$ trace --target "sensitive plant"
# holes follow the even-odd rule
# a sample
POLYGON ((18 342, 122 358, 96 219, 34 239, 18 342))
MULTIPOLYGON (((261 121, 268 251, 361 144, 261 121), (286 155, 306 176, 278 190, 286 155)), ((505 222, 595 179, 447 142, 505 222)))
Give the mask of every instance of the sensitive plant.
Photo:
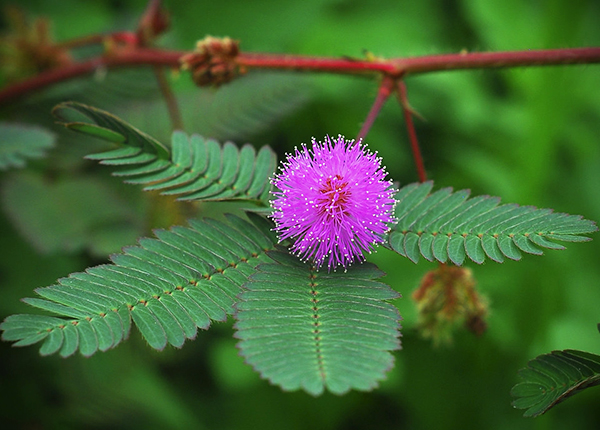
POLYGON ((326 137, 324 142, 317 142, 313 139, 311 151, 303 144, 301 151, 297 149, 294 156, 289 156, 286 165, 273 181, 276 188, 272 204, 274 211, 272 216, 281 240, 292 239, 293 243, 290 249, 302 259, 310 261, 319 269, 326 260, 328 269, 334 269, 338 266, 347 267, 355 261, 364 261, 363 252, 370 252, 372 245, 382 243, 389 230, 388 225, 395 222, 392 214, 395 201, 393 197, 395 193, 391 182, 385 179, 385 170, 380 166, 381 161, 376 155, 367 151, 360 142, 348 141, 341 135, 336 140, 326 137))
MULTIPOLYGON (((106 111, 75 102, 60 103, 53 113, 66 128, 113 142, 115 148, 86 157, 115 169, 113 174, 147 190, 193 202, 239 202, 245 213, 227 215, 223 221, 210 218, 190 219, 188 225, 156 230, 154 238, 144 238, 111 257, 111 262, 59 279, 55 285, 35 290, 39 297, 23 299, 30 305, 54 315, 24 314, 9 316, 2 324, 3 338, 21 347, 41 342, 40 354, 69 356, 78 351, 86 357, 117 346, 128 337, 133 322, 150 347, 160 350, 169 345, 180 347, 216 322, 235 317, 235 334, 242 357, 265 378, 287 390, 302 389, 316 396, 327 390, 337 394, 374 388, 394 364, 392 351, 400 349, 400 314, 392 301, 400 295, 382 281, 383 272, 372 263, 363 262, 366 253, 380 245, 416 263, 421 259, 440 263, 438 269, 428 274, 414 296, 418 303, 423 334, 443 344, 458 320, 477 333, 484 331, 487 305, 474 289, 471 272, 461 266, 466 262, 520 260, 522 253, 541 254, 543 249, 563 249, 561 242, 583 242, 597 229, 595 223, 578 216, 513 204, 500 204, 500 199, 484 195, 470 198, 468 190, 436 189, 427 178, 419 150, 404 82, 407 74, 440 69, 564 63, 600 61, 599 49, 478 54, 391 60, 294 58, 243 53, 235 40, 209 37, 199 42, 194 52, 181 53, 152 48, 153 39, 165 29, 164 11, 153 1, 136 32, 110 35, 103 61, 107 67, 144 62, 154 67, 176 64, 187 70, 198 85, 222 85, 245 74, 249 68, 282 68, 379 74, 383 78, 373 107, 355 140, 348 140, 334 132, 309 147, 299 138, 299 146, 276 171, 276 153, 266 145, 259 149, 175 131, 169 143, 159 141, 106 111), (386 175, 383 160, 366 148, 367 134, 385 101, 392 95, 398 95, 410 136, 419 182, 396 185, 386 175)), ((514 387, 515 405, 536 416, 578 390, 598 383, 600 357, 576 351, 563 351, 536 358, 521 373, 525 381, 514 387)), ((23 159, 41 156, 40 131, 5 124, 2 131, 21 144, 0 159, 5 167, 23 167, 23 159)), ((63 61, 52 62, 49 70, 1 91, 0 100, 7 100, 60 79, 55 71, 76 70, 84 74, 88 63, 71 60, 58 50, 63 61)), ((176 108, 170 108, 174 126, 180 124, 176 108)), ((175 100, 167 88, 163 94, 168 102, 175 100)))

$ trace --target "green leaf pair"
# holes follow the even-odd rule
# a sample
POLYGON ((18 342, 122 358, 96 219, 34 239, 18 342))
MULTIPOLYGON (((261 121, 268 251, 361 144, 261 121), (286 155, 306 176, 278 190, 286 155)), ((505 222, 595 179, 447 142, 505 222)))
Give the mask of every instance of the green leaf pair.
POLYGON ((197 135, 188 136, 181 132, 173 133, 170 150, 161 143, 111 114, 79 103, 68 102, 58 105, 53 111, 66 127, 81 132, 101 138, 117 144, 118 148, 110 151, 87 156, 86 158, 98 161, 102 164, 113 166, 117 169, 113 174, 124 178, 126 182, 134 184, 146 184, 145 190, 157 190, 166 195, 180 195, 179 200, 250 200, 258 203, 267 201, 271 190, 269 179, 276 166, 276 156, 270 148, 265 146, 256 153, 254 147, 248 144, 240 149, 230 141, 222 145, 212 139, 205 139, 197 135), (88 118, 88 122, 68 120, 73 114, 82 115, 88 118))
POLYGON ((595 223, 580 216, 554 212, 550 209, 540 209, 530 206, 521 206, 514 204, 499 205, 500 199, 496 197, 480 196, 469 199, 469 190, 462 190, 453 193, 451 188, 444 188, 430 194, 433 185, 432 181, 419 184, 411 184, 400 189, 396 196, 397 201, 396 212, 398 223, 393 227, 388 239, 388 247, 416 263, 421 256, 430 261, 451 262, 456 265, 462 265, 467 258, 479 264, 483 263, 486 257, 500 263, 504 261, 504 257, 514 260, 521 260, 521 252, 540 255, 544 252, 539 248, 562 249, 565 247, 553 241, 583 242, 591 239, 579 235, 598 231, 595 223))

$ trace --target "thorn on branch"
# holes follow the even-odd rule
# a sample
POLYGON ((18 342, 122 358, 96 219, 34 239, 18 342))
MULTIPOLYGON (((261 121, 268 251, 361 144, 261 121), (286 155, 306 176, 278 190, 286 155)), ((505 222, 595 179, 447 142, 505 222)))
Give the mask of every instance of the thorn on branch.
POLYGON ((209 86, 207 85, 219 86, 229 82, 239 75, 246 73, 246 68, 238 63, 237 58, 239 54, 239 42, 228 37, 222 38, 217 38, 208 36, 197 42, 196 48, 194 52, 183 56, 180 60, 182 69, 191 71, 194 82, 199 86, 209 86))

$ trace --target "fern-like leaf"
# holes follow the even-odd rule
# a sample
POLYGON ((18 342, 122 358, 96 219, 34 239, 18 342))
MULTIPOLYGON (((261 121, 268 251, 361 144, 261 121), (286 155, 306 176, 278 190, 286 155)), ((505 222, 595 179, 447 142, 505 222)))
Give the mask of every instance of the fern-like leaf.
POLYGON ((515 385, 511 391, 511 395, 517 398, 511 403, 516 409, 527 409, 523 416, 530 417, 539 416, 567 398, 586 388, 600 384, 600 356, 576 350, 563 350, 541 355, 530 361, 527 366, 519 371, 519 375, 523 381, 515 385))
POLYGON ((0 170, 6 170, 10 168, 21 168, 25 166, 27 159, 39 158, 43 157, 48 149, 54 146, 55 138, 54 134, 42 128, 8 123, 0 123, 0 170))
POLYGON ((260 262, 269 260, 264 252, 273 248, 273 242, 254 225, 236 216, 227 216, 228 223, 207 219, 190 221, 190 227, 173 227, 169 230, 157 230, 155 239, 145 238, 140 240, 139 245, 124 249, 124 253, 112 256, 113 264, 95 267, 59 280, 57 285, 36 289, 40 297, 24 299, 25 303, 60 316, 60 318, 40 315, 12 315, 0 325, 3 340, 16 341, 15 346, 29 345, 42 341, 41 354, 46 355, 58 352, 65 358, 78 350, 85 356, 114 347, 127 338, 132 319, 151 347, 161 350, 168 344, 181 348, 186 338, 195 338, 198 328, 207 329, 212 320, 223 321, 232 313, 236 297, 242 290, 242 286, 260 262))
POLYGON ((386 301, 400 296, 385 284, 374 280, 384 275, 375 266, 368 264, 355 266, 343 272, 319 272, 285 252, 274 251, 267 253, 275 261, 261 264, 246 286, 247 290, 241 293, 236 314, 236 336, 241 340, 238 346, 246 360, 265 378, 287 390, 303 389, 313 395, 320 395, 325 389, 340 395, 351 389, 368 390, 374 388, 393 364, 393 355, 388 351, 399 349, 399 315, 397 309, 386 301))
POLYGON ((432 182, 409 184, 400 189, 396 195, 397 202, 396 215, 398 222, 389 234, 387 246, 416 263, 421 256, 430 261, 436 260, 443 263, 449 261, 460 266, 467 258, 479 264, 483 263, 486 256, 497 262, 503 262, 505 257, 519 261, 522 252, 541 255, 542 248, 555 249, 565 249, 555 241, 583 242, 591 239, 582 235, 599 230, 594 222, 584 219, 580 216, 554 212, 550 209, 540 209, 530 206, 521 206, 514 204, 499 205, 500 199, 496 197, 480 196, 469 199, 469 190, 453 192, 451 188, 445 188, 430 194, 432 182))
POLYGON ((74 102, 59 104, 53 111, 66 127, 110 141, 118 145, 117 149, 85 157, 116 168, 114 175, 123 177, 126 182, 134 184, 146 184, 145 190, 159 190, 162 194, 179 195, 179 200, 252 200, 258 202, 267 202, 270 189, 269 178, 276 168, 276 154, 266 145, 257 153, 251 145, 247 144, 240 149, 230 141, 222 145, 212 139, 205 139, 197 135, 188 136, 181 132, 173 132, 170 150, 161 143, 107 112, 74 102), (67 118, 74 113, 82 114, 92 121, 74 121, 67 118))

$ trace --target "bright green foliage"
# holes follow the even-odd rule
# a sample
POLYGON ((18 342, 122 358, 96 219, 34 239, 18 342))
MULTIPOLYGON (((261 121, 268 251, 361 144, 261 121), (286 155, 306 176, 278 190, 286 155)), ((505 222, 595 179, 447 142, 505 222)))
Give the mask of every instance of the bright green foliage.
POLYGON ((190 227, 173 227, 169 230, 156 230, 156 239, 144 238, 139 241, 139 246, 126 248, 123 253, 111 257, 114 264, 95 267, 59 280, 57 284, 35 290, 42 298, 23 299, 28 304, 64 317, 60 318, 37 315, 16 315, 8 317, 1 325, 3 340, 16 341, 16 346, 25 346, 44 340, 40 350, 42 356, 58 352, 65 357, 79 350, 83 356, 90 356, 98 350, 104 351, 117 345, 128 336, 132 318, 143 336, 153 348, 161 350, 168 344, 181 348, 185 340, 196 337, 198 328, 207 329, 212 320, 223 321, 232 313, 236 298, 248 276, 254 273, 256 265, 266 260, 265 251, 273 248, 273 243, 260 229, 236 216, 228 216, 228 223, 207 219, 190 221, 190 227))
POLYGON ((251 200, 264 202, 268 199, 270 188, 269 178, 276 167, 276 154, 266 145, 257 153, 251 145, 245 145, 240 149, 230 141, 222 145, 212 139, 205 139, 197 135, 188 136, 182 132, 173 132, 170 150, 156 140, 138 130, 111 114, 79 103, 69 102, 58 105, 54 110, 54 114, 60 118, 66 127, 116 143, 120 147, 114 150, 85 157, 117 168, 114 175, 125 178, 126 182, 134 184, 148 184, 144 190, 160 190, 162 194, 181 195, 180 200, 251 200), (67 120, 65 116, 74 112, 88 116, 94 123, 67 120))
POLYGON ((396 308, 385 301, 399 297, 398 293, 374 279, 384 274, 371 264, 358 265, 342 272, 317 271, 311 266, 284 252, 274 251, 267 254, 276 261, 259 265, 256 273, 251 276, 237 306, 236 319, 237 337, 241 339, 239 347, 244 358, 265 378, 287 390, 303 389, 314 395, 320 395, 326 388, 337 395, 352 389, 367 390, 374 388, 392 366, 393 358, 389 351, 399 349, 399 314, 396 308))
POLYGON ((7 123, 0 123, 0 170, 6 170, 13 167, 21 168, 24 167, 28 158, 40 158, 44 156, 46 150, 54 146, 55 136, 47 130, 37 127, 7 123))
POLYGON ((523 415, 527 417, 534 417, 544 413, 560 402, 586 388, 600 384, 600 356, 576 350, 563 350, 541 355, 530 361, 527 366, 518 372, 523 381, 512 387, 511 394, 516 398, 512 403, 514 407, 527 410, 523 415))
POLYGON ((595 223, 580 216, 554 212, 550 209, 540 209, 530 206, 522 206, 511 204, 498 206, 500 201, 499 197, 479 196, 469 199, 469 190, 463 190, 453 193, 452 188, 445 188, 430 194, 434 183, 426 182, 421 184, 416 183, 408 185, 399 190, 396 196, 398 202, 396 207, 397 225, 393 227, 388 240, 389 246, 395 251, 416 263, 421 255, 430 262, 436 260, 443 263, 449 260, 456 265, 462 265, 467 257, 478 264, 484 263, 486 256, 497 262, 503 262, 505 257, 515 260, 521 259, 521 251, 532 254, 542 255, 541 248, 564 249, 562 245, 556 243, 552 240, 576 242, 591 240, 581 235, 597 231, 595 223))

